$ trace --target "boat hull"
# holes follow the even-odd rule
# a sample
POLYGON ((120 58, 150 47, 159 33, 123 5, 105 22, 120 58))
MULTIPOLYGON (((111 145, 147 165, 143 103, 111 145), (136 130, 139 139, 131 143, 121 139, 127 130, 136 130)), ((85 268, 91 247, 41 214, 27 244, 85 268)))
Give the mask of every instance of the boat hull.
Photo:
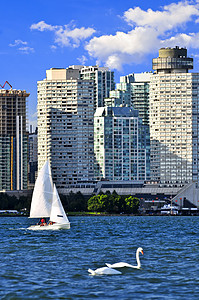
POLYGON ((68 224, 60 224, 46 225, 42 226, 38 225, 33 225, 27 228, 27 229, 32 230, 55 230, 66 229, 70 229, 70 223, 66 223, 68 224))

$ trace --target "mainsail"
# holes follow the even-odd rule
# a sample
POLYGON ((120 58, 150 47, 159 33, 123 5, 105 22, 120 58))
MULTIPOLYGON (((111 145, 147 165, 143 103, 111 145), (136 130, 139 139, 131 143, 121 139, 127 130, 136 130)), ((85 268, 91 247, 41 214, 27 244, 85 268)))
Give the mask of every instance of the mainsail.
POLYGON ((31 206, 30 213, 30 218, 37 218, 50 217, 51 210, 53 197, 53 185, 51 171, 48 159, 40 171, 36 181, 33 193, 31 206))
POLYGON ((52 208, 51 207, 50 221, 55 222, 61 224, 69 224, 69 221, 66 215, 63 207, 59 196, 56 187, 54 183, 53 197, 52 208))

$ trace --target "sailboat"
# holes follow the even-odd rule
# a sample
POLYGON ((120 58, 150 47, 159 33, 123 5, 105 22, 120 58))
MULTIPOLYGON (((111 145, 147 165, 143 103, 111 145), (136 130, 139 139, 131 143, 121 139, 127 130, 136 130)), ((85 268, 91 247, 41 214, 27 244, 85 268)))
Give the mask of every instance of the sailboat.
POLYGON ((66 229, 70 229, 70 223, 67 217, 63 207, 58 193, 55 184, 53 185, 52 177, 51 172, 49 161, 47 160, 39 173, 38 177, 36 181, 33 193, 29 218, 50 218, 48 224, 41 226, 41 224, 33 225, 27 228, 33 230, 51 230, 66 229))

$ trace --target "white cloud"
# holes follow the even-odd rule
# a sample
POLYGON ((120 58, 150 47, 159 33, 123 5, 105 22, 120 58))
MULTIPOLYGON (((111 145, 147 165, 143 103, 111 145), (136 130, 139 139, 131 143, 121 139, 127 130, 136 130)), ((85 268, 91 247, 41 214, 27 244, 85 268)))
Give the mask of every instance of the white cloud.
POLYGON ((56 30, 57 26, 53 26, 46 23, 44 22, 46 21, 41 21, 37 23, 31 25, 30 29, 32 30, 36 30, 41 31, 41 32, 46 30, 47 31, 52 31, 56 30))
POLYGON ((94 38, 87 44, 86 48, 91 56, 95 57, 101 62, 105 62, 108 67, 112 68, 121 69, 123 64, 133 62, 138 63, 145 55, 153 50, 155 46, 158 47, 160 43, 157 38, 157 33, 154 29, 150 28, 136 27, 135 29, 127 33, 121 32, 117 32, 116 35, 106 36, 102 36, 98 38, 94 38))
POLYGON ((27 45, 27 42, 20 40, 15 40, 13 44, 9 44, 10 47, 15 47, 21 45, 27 45))
POLYGON ((162 40, 162 44, 165 48, 168 44, 172 47, 173 47, 178 44, 179 45, 185 46, 189 48, 196 49, 198 49, 199 47, 199 33, 191 33, 187 34, 181 33, 183 34, 177 34, 177 35, 163 41, 162 40))
POLYGON ((18 48, 18 50, 25 54, 33 53, 34 52, 34 48, 33 48, 26 46, 27 47, 22 47, 18 48))
POLYGON ((82 28, 77 28, 70 30, 65 24, 64 28, 61 28, 55 32, 55 43, 56 43, 61 46, 67 46, 71 45, 74 47, 78 47, 80 43, 80 41, 84 40, 91 36, 95 31, 95 30, 91 28, 87 28, 81 27, 82 28))
POLYGON ((193 16, 198 16, 199 14, 197 7, 186 2, 181 2, 177 3, 173 3, 167 6, 164 6, 163 11, 154 11, 150 9, 146 11, 141 10, 139 7, 133 8, 135 9, 130 8, 129 10, 124 13, 124 19, 131 25, 142 26, 147 27, 151 27, 155 29, 159 32, 164 32, 175 28, 182 25, 187 22, 190 21, 193 16))
POLYGON ((34 48, 30 48, 32 47, 26 46, 29 44, 25 41, 19 40, 15 40, 13 44, 9 44, 10 47, 16 47, 18 51, 19 50, 21 53, 26 54, 32 53, 34 52, 34 48))
POLYGON ((85 65, 85 64, 88 59, 83 55, 80 57, 76 59, 82 64, 80 65, 85 65))
POLYGON ((55 38, 54 42, 58 45, 62 47, 72 46, 75 47, 79 47, 81 41, 85 40, 90 37, 92 36, 95 31, 93 28, 87 28, 83 27, 79 28, 73 28, 71 29, 69 25, 59 26, 53 26, 48 24, 43 21, 41 21, 36 24, 32 24, 30 28, 31 30, 48 31, 53 31, 55 36, 55 38))
POLYGON ((186 1, 186 2, 173 3, 164 7, 158 11, 153 11, 151 8, 145 11, 138 7, 131 8, 124 13, 124 20, 133 28, 127 32, 117 32, 113 35, 104 35, 99 37, 95 37, 90 40, 85 47, 90 56, 94 57, 97 61, 111 67, 109 68, 121 69, 123 64, 130 63, 138 63, 145 58, 147 54, 151 53, 161 47, 170 47, 178 45, 188 47, 199 48, 199 33, 178 33, 179 29, 185 28, 188 22, 193 21, 198 22, 199 10, 197 4, 193 4, 186 1))
POLYGON ((56 50, 57 48, 57 46, 53 45, 52 45, 49 47, 53 50, 56 50))

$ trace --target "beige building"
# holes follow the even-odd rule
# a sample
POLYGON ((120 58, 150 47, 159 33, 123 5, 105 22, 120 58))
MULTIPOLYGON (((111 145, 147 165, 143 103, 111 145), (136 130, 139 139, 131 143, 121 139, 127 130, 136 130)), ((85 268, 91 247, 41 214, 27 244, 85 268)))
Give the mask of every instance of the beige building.
POLYGON ((150 91, 150 136, 151 158, 151 179, 155 181, 160 182, 162 186, 181 186, 192 181, 198 181, 199 177, 199 153, 198 146, 199 142, 198 138, 199 134, 199 121, 197 117, 199 112, 199 73, 188 73, 188 69, 193 69, 193 59, 187 57, 187 49, 177 47, 175 48, 164 48, 159 50, 159 57, 153 60, 153 68, 156 72, 151 76, 150 91))
POLYGON ((65 69, 57 69, 53 68, 46 71, 46 78, 38 82, 38 170, 42 167, 46 160, 49 159, 51 164, 53 179, 58 188, 65 188, 70 185, 86 182, 93 179, 94 172, 93 167, 94 156, 93 141, 93 126, 94 104, 94 92, 92 80, 81 80, 79 76, 79 70, 75 70, 71 68, 65 69))

